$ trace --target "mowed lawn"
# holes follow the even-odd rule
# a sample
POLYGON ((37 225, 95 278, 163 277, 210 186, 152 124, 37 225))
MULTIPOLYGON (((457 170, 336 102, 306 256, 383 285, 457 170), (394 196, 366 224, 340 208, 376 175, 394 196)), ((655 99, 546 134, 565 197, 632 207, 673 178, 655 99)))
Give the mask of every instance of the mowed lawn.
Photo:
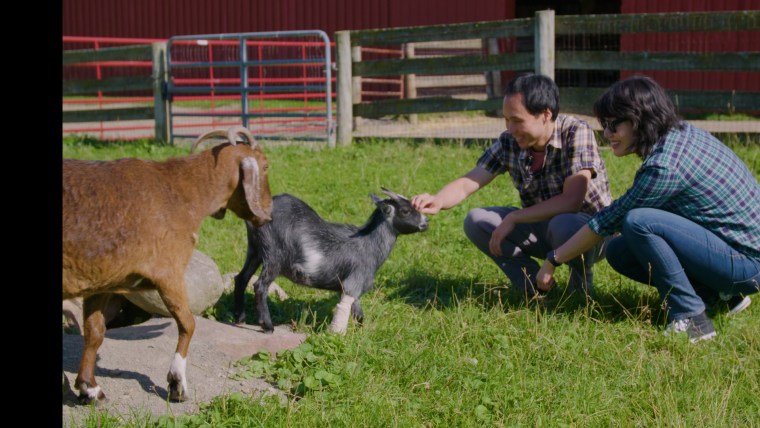
MULTIPOLYGON (((457 207, 431 217, 428 232, 400 237, 388 260, 376 274, 375 289, 361 298, 366 317, 363 327, 351 322, 345 337, 326 333, 339 295, 296 285, 282 278, 276 280, 291 297, 284 301, 269 298, 274 324, 291 324, 310 335, 304 344, 273 359, 263 353, 241 362, 236 376, 263 376, 287 392, 289 400, 232 396, 218 397, 198 414, 155 419, 139 416, 124 419, 93 409, 86 426, 171 426, 360 427, 621 426, 748 427, 760 425, 760 296, 745 312, 729 318, 718 307, 711 312, 718 336, 710 341, 693 345, 684 337, 663 337, 664 316, 655 288, 625 279, 602 261, 595 268, 596 301, 566 294, 567 267, 558 268, 558 285, 545 300, 526 302, 512 294, 506 277, 467 241, 461 227, 468 209, 487 205, 518 205, 517 195, 508 177, 501 177, 457 207)), ((471 168, 485 146, 455 142, 366 141, 332 150, 309 146, 267 147, 272 193, 288 192, 303 199, 328 221, 364 224, 374 207, 368 193, 381 194, 381 185, 406 196, 434 191, 471 168)), ((230 213, 224 220, 205 219, 197 248, 214 259, 223 273, 239 271, 247 251, 244 223, 230 213)), ((130 156, 156 160, 188 153, 187 148, 158 145, 148 141, 112 144, 87 139, 64 138, 64 158, 109 159, 130 156)), ((629 187, 640 162, 635 156, 616 158, 602 148, 615 198, 629 187)), ((741 142, 731 137, 728 143, 756 175, 760 178, 760 141, 741 142)), ((231 296, 225 296, 206 315, 231 322, 231 296)), ((251 294, 247 302, 248 322, 256 321, 251 294)), ((191 382, 203 383, 202 374, 189 367, 191 382)))

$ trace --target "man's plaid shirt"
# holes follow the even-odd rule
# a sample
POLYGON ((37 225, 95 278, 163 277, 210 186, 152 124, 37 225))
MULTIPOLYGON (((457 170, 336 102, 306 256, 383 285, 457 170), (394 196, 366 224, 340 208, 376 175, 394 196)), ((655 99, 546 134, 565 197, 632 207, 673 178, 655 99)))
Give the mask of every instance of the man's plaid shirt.
POLYGON ((593 215, 612 202, 606 169, 599 153, 599 149, 591 127, 584 121, 574 117, 559 114, 556 120, 554 133, 547 145, 543 168, 536 173, 530 171, 531 159, 529 150, 522 150, 510 133, 505 131, 483 154, 477 162, 477 166, 481 167, 495 175, 509 172, 513 183, 520 196, 522 207, 529 207, 562 193, 565 179, 570 176, 584 169, 591 169, 592 178, 580 211, 593 215))
POLYGON ((645 207, 661 209, 678 215, 696 223, 718 236, 738 251, 753 258, 760 258, 760 185, 748 168, 731 150, 709 133, 684 122, 683 129, 673 129, 655 145, 636 174, 631 189, 590 220, 589 227, 599 235, 609 235, 620 230, 622 221, 626 213, 632 209, 645 207))

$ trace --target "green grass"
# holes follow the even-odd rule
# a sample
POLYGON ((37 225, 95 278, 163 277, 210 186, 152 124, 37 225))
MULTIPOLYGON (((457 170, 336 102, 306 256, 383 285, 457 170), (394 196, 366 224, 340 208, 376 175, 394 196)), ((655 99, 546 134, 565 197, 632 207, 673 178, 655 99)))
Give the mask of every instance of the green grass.
MULTIPOLYGON (((218 398, 194 415, 120 418, 95 410, 85 426, 240 426, 345 427, 618 426, 682 426, 737 427, 760 426, 760 300, 733 320, 717 313, 713 319, 719 336, 711 341, 691 346, 684 337, 665 337, 661 334, 663 317, 655 290, 619 276, 604 260, 595 266, 598 301, 590 303, 565 295, 566 266, 557 271, 559 285, 543 303, 524 302, 509 293, 509 283, 498 268, 472 246, 462 232, 462 220, 470 208, 495 203, 517 205, 517 195, 509 180, 501 177, 459 206, 432 217, 428 232, 402 237, 376 276, 375 289, 362 298, 366 319, 361 328, 351 321, 345 337, 326 333, 338 295, 298 286, 282 278, 277 281, 291 297, 285 301, 269 299, 274 324, 295 323, 297 329, 310 335, 304 344, 271 360, 266 353, 252 356, 235 367, 237 377, 260 376, 283 388, 291 399, 281 403, 274 397, 262 400, 237 394, 218 398)), ((305 200, 330 221, 363 224, 373 208, 368 192, 380 192, 380 185, 405 195, 434 191, 473 166, 483 147, 477 145, 371 141, 330 150, 304 146, 267 147, 272 193, 289 192, 305 200)), ((215 259, 222 273, 239 271, 245 256, 246 241, 243 223, 232 214, 221 220, 205 219, 197 248, 215 259)), ((63 140, 63 157, 101 159, 131 156, 158 159, 187 153, 185 149, 145 142, 108 144, 71 138, 63 140)), ((616 158, 603 149, 614 197, 626 191, 640 162, 634 157, 616 158)), ((732 147, 759 177, 757 145, 731 143, 732 147)), ((215 318, 231 321, 231 296, 224 296, 212 312, 215 318)), ((252 295, 247 296, 248 320, 255 320, 252 295)), ((189 369, 190 382, 203 383, 202 373, 189 369)))

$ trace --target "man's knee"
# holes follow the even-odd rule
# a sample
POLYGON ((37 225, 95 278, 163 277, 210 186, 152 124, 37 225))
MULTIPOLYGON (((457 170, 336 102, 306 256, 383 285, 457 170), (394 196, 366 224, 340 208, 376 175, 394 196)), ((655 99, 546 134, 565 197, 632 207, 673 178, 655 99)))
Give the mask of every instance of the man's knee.
POLYGON ((559 247, 572 237, 580 228, 588 222, 589 216, 578 213, 572 213, 568 214, 560 214, 555 216, 548 222, 547 231, 547 237, 552 247, 555 248, 559 247))
POLYGON ((490 239, 490 232, 488 229, 496 228, 491 224, 495 220, 488 217, 494 217, 494 213, 482 208, 474 208, 468 212, 464 220, 463 225, 464 232, 468 239, 477 245, 481 245, 483 240, 490 239))

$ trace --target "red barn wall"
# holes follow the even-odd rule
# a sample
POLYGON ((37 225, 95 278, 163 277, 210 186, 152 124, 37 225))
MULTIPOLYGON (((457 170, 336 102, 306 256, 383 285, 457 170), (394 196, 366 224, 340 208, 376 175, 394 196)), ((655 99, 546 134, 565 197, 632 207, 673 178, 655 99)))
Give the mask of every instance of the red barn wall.
MULTIPOLYGON (((625 34, 621 36, 621 51, 678 52, 725 52, 760 51, 760 31, 743 31, 737 32, 687 33, 657 33, 625 34)), ((621 79, 638 73, 648 75, 656 80, 668 90, 717 90, 760 91, 760 72, 737 72, 663 71, 634 70, 621 72, 621 79)), ((760 10, 760 0, 621 0, 621 13, 649 13, 760 10)))
POLYGON ((334 31, 501 20, 514 18, 515 0, 280 0, 131 0, 127 1, 109 0, 62 0, 62 35, 71 36, 143 38, 166 38, 182 35, 323 29, 332 39, 334 31))

